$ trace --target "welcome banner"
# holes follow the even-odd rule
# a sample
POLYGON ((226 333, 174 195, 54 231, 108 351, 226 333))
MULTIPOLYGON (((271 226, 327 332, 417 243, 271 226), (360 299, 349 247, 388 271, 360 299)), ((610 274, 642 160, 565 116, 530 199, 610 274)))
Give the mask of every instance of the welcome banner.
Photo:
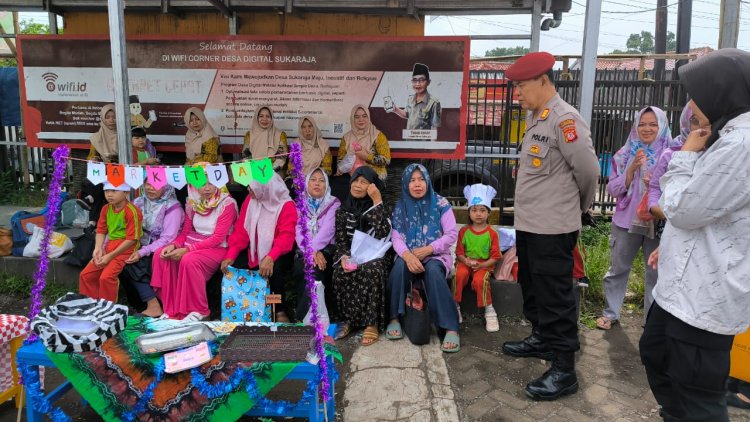
MULTIPOLYGON (((247 37, 229 36, 183 37, 132 37, 127 40, 129 90, 140 101, 131 106, 131 124, 146 127, 149 137, 160 150, 182 151, 185 131, 184 112, 192 105, 201 108, 218 134, 225 151, 238 153, 256 110, 265 104, 273 109, 276 125, 292 139, 298 137, 298 123, 301 116, 312 116, 333 148, 350 128, 351 109, 357 104, 365 105, 374 124, 389 140, 394 158, 463 158, 467 115, 469 39, 465 37, 373 38, 247 37), (414 109, 412 120, 404 116, 410 96, 414 95, 420 82, 412 80, 412 70, 417 62, 429 67, 430 82, 421 82, 437 107, 432 106, 427 116, 422 108, 414 109), (429 123, 418 126, 416 120, 429 123)), ((63 142, 79 148, 87 148, 89 136, 99 128, 99 110, 114 99, 109 39, 97 36, 19 36, 20 65, 24 119, 29 146, 54 146, 63 142)))

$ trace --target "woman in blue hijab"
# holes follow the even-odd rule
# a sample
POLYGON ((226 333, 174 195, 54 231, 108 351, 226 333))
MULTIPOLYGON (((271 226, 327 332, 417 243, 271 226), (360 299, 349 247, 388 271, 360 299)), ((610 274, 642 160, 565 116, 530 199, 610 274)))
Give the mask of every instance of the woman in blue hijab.
POLYGON ((460 348, 458 313, 455 302, 446 279, 453 269, 453 256, 451 250, 457 239, 457 228, 454 214, 449 203, 434 191, 429 175, 425 167, 419 164, 411 164, 405 170, 402 177, 402 194, 394 209, 392 220, 392 237, 393 247, 398 256, 395 261, 388 280, 388 296, 390 300, 390 322, 387 328, 386 337, 392 340, 404 338, 398 317, 405 313, 406 292, 411 290, 412 281, 417 277, 422 276, 432 320, 437 327, 447 331, 440 349, 449 353, 459 352, 460 348))

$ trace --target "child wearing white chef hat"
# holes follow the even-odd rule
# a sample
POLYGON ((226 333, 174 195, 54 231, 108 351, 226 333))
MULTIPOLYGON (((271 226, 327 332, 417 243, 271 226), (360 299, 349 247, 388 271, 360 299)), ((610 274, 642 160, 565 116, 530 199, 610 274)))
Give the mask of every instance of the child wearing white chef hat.
POLYGON ((457 259, 455 280, 453 289, 460 316, 460 305, 462 298, 462 292, 467 283, 471 280, 471 285, 477 296, 477 306, 485 309, 486 330, 491 333, 500 330, 496 312, 492 304, 490 285, 492 270, 497 262, 502 257, 500 249, 500 240, 498 234, 488 223, 491 207, 491 202, 497 191, 491 186, 479 184, 464 187, 464 195, 468 202, 470 223, 461 229, 458 236, 456 251, 457 259))

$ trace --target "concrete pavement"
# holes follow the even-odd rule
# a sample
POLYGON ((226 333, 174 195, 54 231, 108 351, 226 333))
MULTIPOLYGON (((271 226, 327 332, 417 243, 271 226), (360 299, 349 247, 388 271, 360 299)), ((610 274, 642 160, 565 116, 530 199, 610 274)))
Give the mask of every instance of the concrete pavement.
MULTIPOLYGON (((530 332, 530 327, 518 318, 502 318, 500 333, 486 333, 481 318, 468 318, 461 327, 462 349, 458 354, 442 354, 435 336, 429 345, 415 347, 407 340, 389 341, 382 336, 376 344, 368 347, 358 346, 360 334, 346 339, 344 348, 353 348, 352 356, 342 369, 342 393, 338 397, 339 414, 336 420, 351 421, 409 421, 428 422, 451 421, 474 422, 529 422, 534 421, 557 422, 565 421, 576 422, 600 421, 615 422, 660 421, 657 405, 650 391, 638 351, 638 340, 642 331, 642 315, 636 313, 623 316, 623 321, 608 332, 584 328, 580 330, 581 350, 576 357, 580 388, 578 393, 552 402, 535 402, 523 393, 526 383, 545 372, 549 364, 537 359, 520 359, 503 355, 499 350, 503 342, 523 338, 530 332)), ((750 412, 729 407, 731 422, 750 422, 750 412)))
POLYGON ((357 348, 352 356, 345 378, 345 386, 343 400, 343 421, 410 421, 421 422, 444 421, 458 421, 459 417, 445 362, 437 338, 433 337, 430 344, 422 346, 414 346, 406 339, 391 342, 381 335, 380 341, 371 346, 357 348))

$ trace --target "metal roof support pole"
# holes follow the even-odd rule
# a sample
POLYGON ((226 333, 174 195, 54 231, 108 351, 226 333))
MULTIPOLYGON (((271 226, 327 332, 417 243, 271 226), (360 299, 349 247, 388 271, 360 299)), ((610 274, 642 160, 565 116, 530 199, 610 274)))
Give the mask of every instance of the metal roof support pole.
POLYGON ((229 34, 232 35, 237 35, 238 22, 238 18, 237 13, 233 11, 231 16, 229 19, 229 34))
POLYGON ((581 69, 579 99, 579 110, 583 120, 587 122, 591 125, 592 121, 594 92, 595 84, 598 40, 600 27, 601 1, 587 1, 585 20, 581 69))
POLYGON ((532 9, 531 26, 531 34, 530 51, 533 52, 539 51, 540 45, 541 17, 542 18, 542 0, 534 0, 532 9))
POLYGON ((736 48, 738 39, 740 12, 740 0, 721 0, 720 26, 719 41, 719 48, 736 48))
POLYGON ((59 33, 57 23, 57 15, 54 13, 49 12, 48 14, 49 28, 50 34, 55 34, 55 35, 59 33))
POLYGON ((132 163, 132 151, 130 137, 129 91, 127 67, 127 55, 125 39, 124 14, 124 0, 108 0, 108 11, 113 79, 115 113, 116 111, 117 138, 119 163, 126 164, 132 163))

